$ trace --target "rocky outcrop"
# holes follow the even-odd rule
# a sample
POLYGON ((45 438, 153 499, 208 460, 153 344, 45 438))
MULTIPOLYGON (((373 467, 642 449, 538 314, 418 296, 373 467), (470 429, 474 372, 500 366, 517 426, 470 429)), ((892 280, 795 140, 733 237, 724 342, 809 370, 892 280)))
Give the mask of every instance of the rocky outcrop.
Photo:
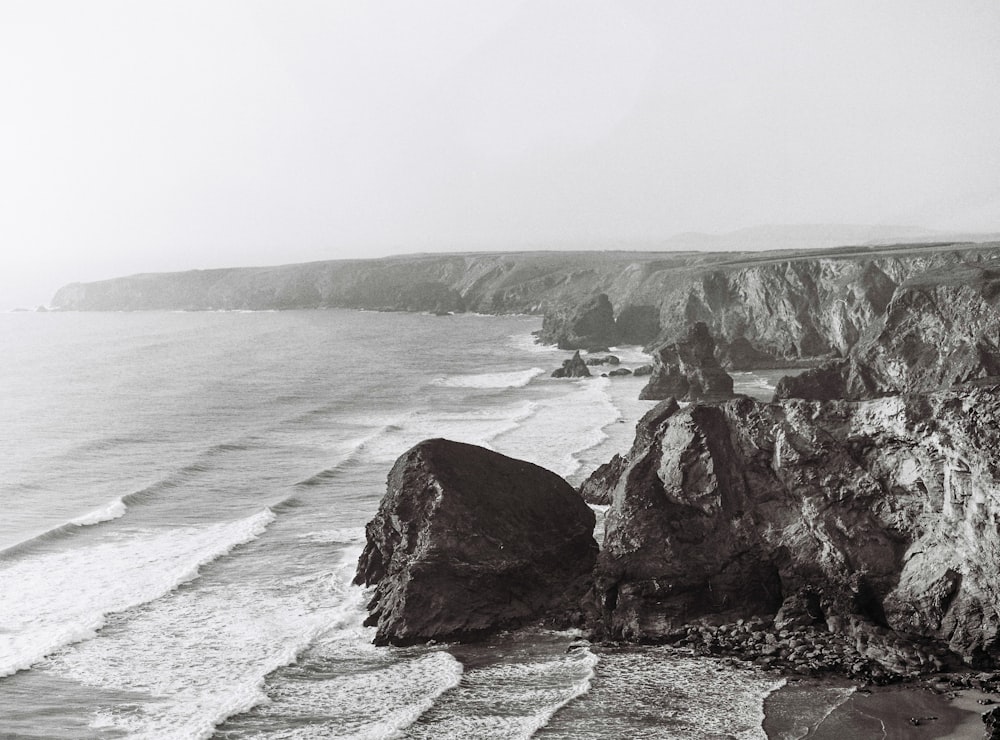
POLYGON ((859 655, 897 673, 938 670, 951 652, 973 666, 1000 660, 1000 470, 994 462, 1000 445, 1000 388, 971 386, 924 396, 901 396, 858 402, 786 401, 769 405, 742 397, 717 406, 694 405, 645 426, 629 454, 612 462, 583 487, 589 500, 610 500, 604 544, 596 573, 594 603, 606 638, 644 641, 675 639, 693 622, 730 623, 756 616, 798 625, 810 621, 848 641, 859 655))
POLYGON ((611 461, 598 467, 579 487, 580 494, 587 503, 599 505, 610 505, 613 491, 626 466, 639 455, 643 454, 652 442, 658 429, 663 422, 679 410, 679 405, 673 397, 662 401, 645 413, 636 425, 636 435, 630 451, 625 455, 616 454, 611 461))
POLYGON ((571 359, 564 360, 562 366, 551 373, 551 377, 556 378, 568 378, 591 377, 591 374, 587 365, 581 358, 579 351, 576 351, 571 359))
POLYGON ((591 366, 598 366, 606 364, 615 365, 620 365, 620 358, 614 355, 606 355, 599 357, 589 357, 586 361, 586 365, 591 366))
POLYGON ((649 364, 645 364, 637 367, 632 371, 635 376, 647 376, 652 374, 653 370, 653 366, 649 364))
POLYGON ((690 327, 685 334, 674 342, 660 347, 654 354, 654 368, 649 381, 640 394, 641 399, 662 399, 670 397, 685 401, 726 399, 733 397, 733 380, 720 366, 715 356, 715 343, 704 322, 697 322, 690 327))
POLYGON ((542 327, 537 336, 543 343, 555 343, 561 349, 584 349, 590 351, 605 351, 618 340, 612 304, 606 294, 602 293, 588 299, 579 305, 573 306, 562 306, 545 314, 542 327))
POLYGON ((366 527, 367 543, 359 561, 355 583, 376 586, 365 625, 377 626, 376 644, 406 645, 432 640, 466 640, 549 617, 564 625, 570 621, 587 586, 598 548, 592 536, 595 515, 563 479, 537 466, 470 445, 435 438, 416 445, 398 459, 388 477, 388 490, 374 519, 366 527))
POLYGON ((847 398, 847 378, 848 370, 844 361, 836 361, 812 368, 798 375, 782 377, 775 387, 774 399, 778 399, 797 398, 815 400, 833 400, 847 398))
POLYGON ((878 317, 844 362, 825 365, 779 383, 776 392, 778 398, 796 397, 821 400, 831 398, 869 398, 906 392, 930 392, 975 379, 1000 375, 1000 274, 1000 265, 962 263, 943 270, 933 270, 906 281, 895 290, 882 316, 878 317))
POLYGON ((726 370, 741 371, 748 371, 763 368, 773 368, 781 365, 784 361, 758 349, 749 340, 741 336, 727 343, 723 343, 717 347, 717 355, 721 366, 726 370))
POLYGON ((658 308, 654 305, 630 305, 623 306, 615 320, 618 342, 626 344, 646 345, 656 340, 661 334, 658 308))
POLYGON ((612 370, 607 373, 608 377, 616 377, 627 376, 632 374, 631 370, 627 368, 617 368, 619 369, 612 370))

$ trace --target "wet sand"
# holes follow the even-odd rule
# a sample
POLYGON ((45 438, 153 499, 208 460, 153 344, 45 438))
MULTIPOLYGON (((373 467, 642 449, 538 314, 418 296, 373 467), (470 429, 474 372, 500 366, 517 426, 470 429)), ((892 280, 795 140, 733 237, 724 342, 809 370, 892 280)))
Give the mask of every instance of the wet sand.
POLYGON ((998 701, 996 697, 969 688, 943 694, 921 686, 895 686, 856 690, 847 682, 791 681, 766 699, 764 728, 769 740, 880 740, 918 740, 922 739, 951 740, 982 740, 985 727, 980 716, 994 706, 978 704, 978 699, 998 701))

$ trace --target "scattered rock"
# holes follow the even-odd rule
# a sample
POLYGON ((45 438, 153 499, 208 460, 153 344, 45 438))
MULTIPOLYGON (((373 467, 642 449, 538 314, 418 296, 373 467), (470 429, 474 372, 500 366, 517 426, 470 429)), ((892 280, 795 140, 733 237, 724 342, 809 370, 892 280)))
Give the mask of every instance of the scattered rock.
POLYGON ((626 368, 618 368, 620 369, 613 370, 608 373, 608 377, 617 377, 631 375, 632 371, 626 368))
POLYGON ((653 371, 653 366, 649 364, 645 364, 637 367, 632 371, 635 376, 645 376, 650 375, 653 371))
POLYGON ((564 361, 562 367, 557 369, 552 372, 551 377, 556 378, 564 378, 591 377, 591 374, 586 364, 581 358, 579 351, 576 351, 572 358, 564 361))
POLYGON ((595 515, 562 478, 535 465, 471 445, 434 438, 417 444, 398 459, 388 477, 388 490, 374 519, 366 527, 367 544, 359 561, 355 583, 376 586, 365 625, 377 627, 375 644, 407 645, 432 640, 468 640, 545 618, 564 626, 579 619, 579 602, 589 583, 598 546, 592 537, 595 515))
POLYGON ((606 364, 615 365, 620 364, 620 358, 613 355, 608 355, 600 357, 588 357, 585 362, 589 366, 598 366, 606 364))

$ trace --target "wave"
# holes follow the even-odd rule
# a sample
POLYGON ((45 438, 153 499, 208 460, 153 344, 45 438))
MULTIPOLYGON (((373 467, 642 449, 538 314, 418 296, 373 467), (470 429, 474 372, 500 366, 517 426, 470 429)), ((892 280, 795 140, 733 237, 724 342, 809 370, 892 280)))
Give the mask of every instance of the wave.
POLYGON ((599 659, 585 644, 565 653, 564 637, 558 641, 559 653, 530 650, 502 656, 498 661, 468 670, 462 677, 461 683, 445 695, 423 716, 406 730, 406 738, 445 738, 449 740, 472 737, 496 737, 528 739, 549 723, 559 710, 589 692, 599 659))
POLYGON ((0 677, 28 668, 59 648, 94 637, 104 625, 109 614, 118 613, 151 601, 198 577, 202 567, 261 535, 276 516, 270 509, 265 509, 250 517, 232 522, 152 531, 140 531, 129 536, 67 550, 41 553, 0 567, 0 591, 5 597, 0 604, 0 623, 5 629, 0 635, 0 677))
POLYGON ((569 478, 579 473, 583 465, 581 457, 583 453, 600 445, 610 437, 604 429, 621 418, 621 411, 615 404, 610 393, 611 379, 597 377, 559 384, 560 394, 534 403, 534 409, 529 422, 527 417, 492 441, 498 451, 516 458, 527 460, 553 471, 565 478, 569 478))
POLYGON ((122 497, 113 500, 104 506, 91 511, 79 517, 70 520, 68 523, 79 527, 89 526, 117 519, 125 515, 127 511, 127 506, 122 497))
POLYGON ((545 373, 542 368, 534 367, 528 370, 453 376, 434 379, 431 384, 443 387, 479 389, 492 389, 519 388, 527 386, 534 378, 545 373))

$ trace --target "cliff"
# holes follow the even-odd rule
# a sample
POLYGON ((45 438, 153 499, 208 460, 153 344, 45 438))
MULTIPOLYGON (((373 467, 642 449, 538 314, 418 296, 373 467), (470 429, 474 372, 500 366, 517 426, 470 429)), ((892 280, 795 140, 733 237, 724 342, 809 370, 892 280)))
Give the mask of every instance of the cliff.
POLYGON ((905 281, 895 288, 885 309, 858 340, 845 360, 826 364, 795 377, 782 379, 775 392, 778 398, 798 397, 819 400, 835 398, 868 398, 906 392, 930 392, 975 379, 1000 375, 1000 324, 997 320, 1000 306, 1000 261, 990 260, 976 263, 959 263, 927 271, 905 281))
POLYGON ((692 622, 726 623, 756 616, 768 620, 783 611, 782 620, 792 624, 796 615, 844 639, 851 652, 900 673, 940 669, 952 653, 971 665, 991 665, 1000 659, 1000 589, 996 573, 1000 557, 1000 470, 995 462, 1000 439, 1000 389, 984 384, 919 396, 899 396, 858 402, 790 400, 767 405, 744 397, 719 405, 693 405, 679 411, 667 402, 640 427, 633 450, 598 471, 583 487, 590 500, 610 499, 604 544, 596 569, 595 606, 605 637, 638 641, 674 640, 692 622))
POLYGON ((666 252, 541 252, 422 255, 371 260, 335 261, 261 268, 241 268, 141 275, 63 287, 52 300, 53 306, 64 310, 271 309, 335 307, 419 311, 473 311, 485 313, 539 313, 557 317, 603 293, 613 306, 618 340, 652 344, 671 339, 696 321, 704 321, 721 347, 742 339, 773 357, 791 359, 829 354, 846 355, 871 324, 882 315, 898 285, 929 270, 965 263, 976 264, 1000 255, 1000 243, 983 244, 927 244, 886 247, 853 247, 808 251, 674 253, 666 252))

